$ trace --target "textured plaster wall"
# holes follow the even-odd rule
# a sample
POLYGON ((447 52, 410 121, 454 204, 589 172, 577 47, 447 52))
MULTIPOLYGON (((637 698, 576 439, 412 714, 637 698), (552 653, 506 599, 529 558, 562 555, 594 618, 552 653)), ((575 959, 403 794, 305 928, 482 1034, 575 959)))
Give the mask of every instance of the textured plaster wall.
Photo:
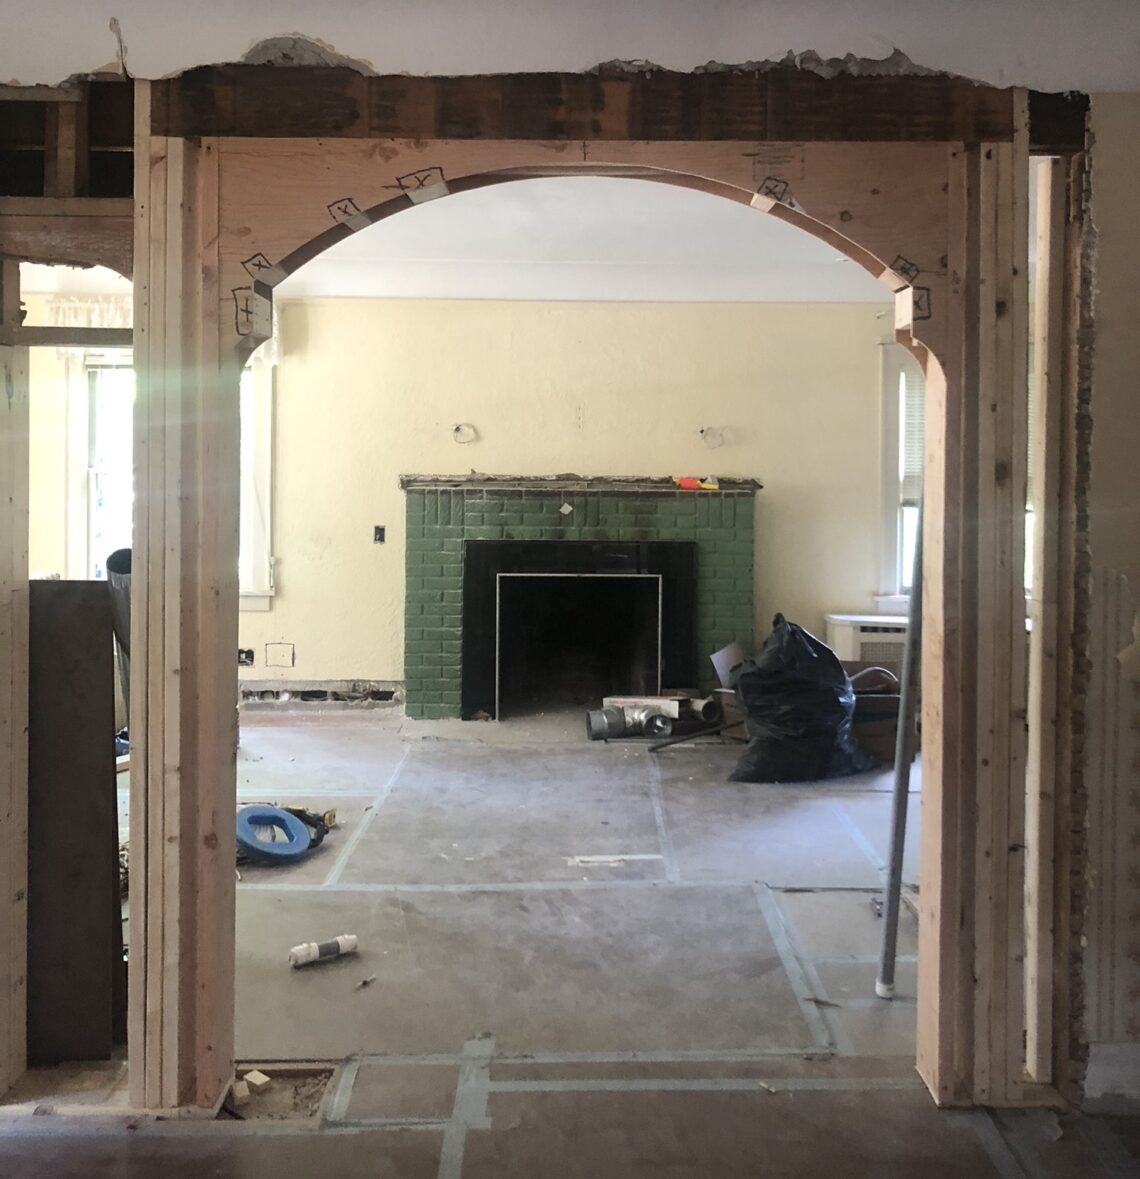
POLYGON ((1091 592, 1089 636, 1090 686, 1085 712, 1084 772, 1089 807, 1086 1031, 1092 1043, 1087 1092, 1096 1101, 1117 1091, 1140 1101, 1140 882, 1135 869, 1140 826, 1140 619, 1135 613, 1140 597, 1140 259, 1140 156, 1136 149, 1140 120, 1140 94, 1096 94, 1092 104, 1092 201, 1096 238, 1091 466, 1088 491, 1091 592), (1121 1057, 1121 1043, 1131 1041, 1131 1049, 1121 1057))
POLYGON ((1094 361, 1092 471, 1090 486, 1090 540, 1094 562, 1125 574, 1134 588, 1140 589, 1140 479, 1137 472, 1140 455, 1140 273, 1140 152, 1136 151, 1140 127, 1140 94, 1097 94, 1092 105, 1093 218, 1097 233, 1094 312, 1096 341, 1094 361))
MULTIPOLYGON (((826 57, 884 58, 897 48, 919 64, 1000 85, 1025 85, 1041 89, 1140 89, 1140 8, 1131 0, 1005 0, 1000 4, 960 0, 950 8, 941 0, 844 0, 703 0, 656 0, 634 4, 626 0, 482 0, 478 4, 439 0, 410 4, 392 0, 281 0, 273 5, 204 0, 190 6, 152 0, 64 0, 38 7, 1 0, 0 78, 49 83, 120 60, 120 43, 109 26, 114 17, 129 71, 136 77, 153 78, 207 63, 238 60, 263 39, 274 39, 279 55, 298 33, 327 43, 331 49, 379 72, 451 74, 545 70, 578 71, 612 59, 647 59, 673 69, 689 70, 709 62, 757 61, 810 50, 826 57)), ((293 48, 294 60, 313 62, 312 48, 304 44, 293 48)))
POLYGON ((249 679, 402 679, 405 499, 396 482, 400 473, 550 475, 563 472, 597 475, 713 474, 758 478, 766 485, 755 500, 757 633, 762 634, 776 609, 818 629, 826 611, 871 609, 880 571, 880 340, 891 323, 889 309, 872 305, 708 305, 316 300, 282 305, 275 427, 274 545, 278 593, 269 613, 242 613, 241 645, 256 650, 249 679), (289 669, 264 667, 265 643, 294 643, 297 662, 289 669), (451 434, 455 423, 473 424, 478 440, 458 445, 451 434), (711 450, 698 432, 703 426, 723 430, 724 444, 711 450), (387 526, 386 544, 373 544, 373 525, 387 526))

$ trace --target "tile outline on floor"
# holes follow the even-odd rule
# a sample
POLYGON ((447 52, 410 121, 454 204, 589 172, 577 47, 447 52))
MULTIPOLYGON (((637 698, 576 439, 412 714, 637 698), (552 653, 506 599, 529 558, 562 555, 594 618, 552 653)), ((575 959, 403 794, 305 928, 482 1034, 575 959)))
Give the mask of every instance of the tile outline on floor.
POLYGON ((488 1114, 488 1100, 491 1092, 490 1069, 495 1047, 495 1038, 489 1035, 467 1040, 463 1049, 452 1115, 444 1131, 437 1179, 462 1179, 463 1160, 468 1130, 475 1129, 491 1129, 491 1123, 488 1114))
POLYGON ((364 834, 375 820, 384 803, 390 795, 411 752, 410 744, 404 750, 385 783, 373 800, 372 808, 346 842, 324 880, 322 887, 327 887, 337 884, 351 856, 364 834))
POLYGON ((649 787, 659 843, 664 861, 666 883, 675 884, 680 882, 679 866, 671 834, 668 827, 661 774, 658 761, 651 755, 648 763, 650 770, 650 783, 649 787))
POLYGON ((1031 1179, 1018 1159, 1011 1145, 990 1112, 986 1109, 946 1111, 948 1120, 966 1125, 972 1130, 1000 1179, 1031 1179))
POLYGON ((840 1056, 855 1056, 849 1037, 826 1004, 830 1002, 815 967, 804 951, 792 918, 779 903, 777 890, 761 882, 753 886, 754 895, 780 957, 784 970, 812 1036, 820 1046, 840 1056))
POLYGON ((867 839, 853 818, 842 804, 833 800, 828 800, 828 806, 833 812, 848 835, 864 854, 868 861, 885 880, 888 870, 888 866, 867 839))

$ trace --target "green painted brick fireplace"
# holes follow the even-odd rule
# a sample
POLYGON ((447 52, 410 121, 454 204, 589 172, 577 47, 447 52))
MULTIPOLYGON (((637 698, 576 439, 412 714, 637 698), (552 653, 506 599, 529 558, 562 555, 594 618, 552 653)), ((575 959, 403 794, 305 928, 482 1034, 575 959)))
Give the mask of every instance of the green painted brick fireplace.
POLYGON ((410 486, 406 487, 405 691, 407 716, 418 718, 459 717, 461 708, 464 542, 474 540, 555 541, 695 541, 697 573, 695 635, 703 690, 716 684, 706 655, 736 639, 749 648, 753 638, 754 489, 689 492, 671 490, 563 490, 410 486))

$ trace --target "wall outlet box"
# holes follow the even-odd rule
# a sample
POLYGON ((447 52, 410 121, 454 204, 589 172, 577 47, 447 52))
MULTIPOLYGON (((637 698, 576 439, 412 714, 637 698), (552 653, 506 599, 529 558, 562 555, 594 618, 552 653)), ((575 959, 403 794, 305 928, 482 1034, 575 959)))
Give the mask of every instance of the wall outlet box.
POLYGON ((386 526, 380 525, 374 525, 373 538, 374 543, 379 544, 385 543, 386 535, 386 526))

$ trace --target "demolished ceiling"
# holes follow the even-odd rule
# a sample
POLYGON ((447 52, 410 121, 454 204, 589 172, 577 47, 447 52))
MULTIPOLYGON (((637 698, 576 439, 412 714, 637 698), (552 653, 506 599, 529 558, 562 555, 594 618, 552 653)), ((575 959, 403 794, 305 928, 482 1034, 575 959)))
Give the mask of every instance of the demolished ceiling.
POLYGON ((1087 0, 1077 8, 1068 0, 1006 0, 1000 5, 964 0, 951 9, 937 0, 850 0, 839 6, 828 0, 707 0, 655 0, 653 4, 600 0, 539 0, 521 7, 516 0, 485 0, 477 4, 431 0, 412 5, 389 0, 363 6, 358 0, 288 0, 272 5, 203 0, 189 7, 153 0, 64 0, 40 9, 3 0, 2 18, 9 35, 0 40, 0 80, 24 84, 56 84, 70 76, 125 66, 134 77, 160 78, 203 64, 250 60, 312 65, 339 64, 377 73, 464 74, 516 71, 581 71, 614 59, 686 71, 726 62, 788 61, 821 72, 892 72, 945 71, 999 86, 1022 85, 1041 90, 1140 90, 1140 7, 1132 0, 1087 0))

